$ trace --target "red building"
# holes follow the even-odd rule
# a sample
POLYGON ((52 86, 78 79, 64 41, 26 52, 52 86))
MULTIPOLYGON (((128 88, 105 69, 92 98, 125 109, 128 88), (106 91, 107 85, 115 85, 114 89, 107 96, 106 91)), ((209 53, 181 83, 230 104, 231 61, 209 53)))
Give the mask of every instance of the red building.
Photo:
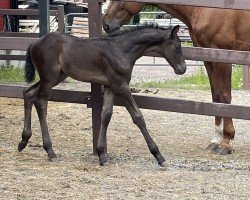
MULTIPOLYGON (((11 7, 11 1, 9 0, 1 0, 0 3, 0 7, 1 9, 6 8, 7 9, 11 7)), ((4 25, 3 20, 3 16, 0 16, 0 31, 3 31, 4 25)))

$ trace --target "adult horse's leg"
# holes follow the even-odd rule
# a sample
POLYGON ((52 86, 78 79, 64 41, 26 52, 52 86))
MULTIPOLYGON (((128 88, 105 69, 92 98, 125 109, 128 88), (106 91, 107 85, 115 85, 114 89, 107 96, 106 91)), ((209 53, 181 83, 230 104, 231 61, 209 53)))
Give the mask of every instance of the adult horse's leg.
POLYGON ((165 161, 165 159, 161 154, 157 146, 151 137, 147 129, 145 121, 143 116, 135 102, 132 95, 129 87, 128 84, 127 84, 123 82, 122 84, 112 86, 112 88, 113 92, 121 97, 124 101, 126 109, 127 109, 131 116, 134 123, 135 124, 138 126, 142 133, 145 139, 151 153, 157 160, 159 165, 163 166, 163 164, 165 161))
POLYGON ((24 126, 22 134, 22 140, 19 144, 18 147, 18 151, 20 152, 26 147, 29 140, 32 135, 31 128, 31 115, 32 107, 34 103, 37 93, 38 95, 39 87, 39 82, 38 82, 31 86, 23 92, 24 100, 24 126))
MULTIPOLYGON (((208 75, 208 76, 210 83, 211 90, 212 96, 212 101, 217 103, 220 102, 219 99, 219 92, 216 88, 216 84, 215 80, 219 80, 218 73, 215 71, 217 70, 213 68, 213 63, 211 62, 204 62, 208 75), (217 75, 217 78, 216 76, 217 75)), ((223 135, 223 126, 222 117, 217 117, 216 115, 215 120, 215 132, 213 138, 210 143, 207 147, 206 149, 211 151, 215 151, 218 147, 222 139, 223 135)))
POLYGON ((104 165, 108 160, 107 155, 105 155, 106 137, 107 130, 113 111, 114 96, 110 88, 110 87, 105 86, 104 91, 104 95, 102 112, 101 117, 101 124, 99 136, 98 140, 97 151, 99 157, 100 165, 104 165))
POLYGON ((50 160, 53 161, 55 160, 57 156, 56 155, 52 147, 52 143, 50 137, 47 122, 47 110, 48 100, 51 95, 52 89, 55 86, 65 79, 66 79, 67 75, 65 75, 62 71, 59 76, 55 74, 56 75, 51 77, 58 77, 58 79, 52 80, 41 81, 40 86, 39 94, 37 98, 34 103, 36 108, 40 123, 42 135, 43 143, 43 147, 46 151, 50 160))
MULTIPOLYGON (((232 65, 228 64, 216 63, 205 62, 205 64, 208 74, 210 82, 213 102, 226 103, 230 104, 231 102, 231 83, 232 65)), ((231 145, 230 144, 231 139, 233 139, 235 134, 232 118, 229 118, 215 117, 215 134, 213 138, 207 148, 207 150, 210 150, 216 153, 222 154, 222 155, 231 153, 233 149, 231 145)))

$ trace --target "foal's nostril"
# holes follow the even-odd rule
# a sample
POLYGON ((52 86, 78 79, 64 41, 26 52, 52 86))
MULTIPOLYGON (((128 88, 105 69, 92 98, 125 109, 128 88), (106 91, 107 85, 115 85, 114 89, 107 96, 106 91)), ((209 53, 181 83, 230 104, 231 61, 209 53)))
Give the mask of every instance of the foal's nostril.
POLYGON ((118 25, 117 27, 114 28, 114 31, 118 31, 119 29, 118 25))
POLYGON ((106 23, 103 27, 106 33, 109 33, 110 29, 109 25, 107 24, 106 23))

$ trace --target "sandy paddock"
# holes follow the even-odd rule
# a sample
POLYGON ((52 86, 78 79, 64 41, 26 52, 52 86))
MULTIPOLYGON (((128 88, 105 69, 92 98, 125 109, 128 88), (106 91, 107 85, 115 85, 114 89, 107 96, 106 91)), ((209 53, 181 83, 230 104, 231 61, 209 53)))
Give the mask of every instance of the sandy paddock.
MULTIPOLYGON (((147 110, 142 110, 149 130, 167 160, 167 168, 159 168, 156 161, 151 155, 139 130, 132 122, 126 110, 121 107, 114 107, 114 113, 108 131, 108 149, 110 160, 108 167, 99 167, 98 158, 92 155, 91 109, 86 109, 86 105, 49 102, 48 121, 54 148, 59 158, 58 162, 49 162, 46 154, 42 147, 41 136, 38 119, 33 109, 33 135, 26 149, 21 153, 17 152, 17 145, 20 140, 23 124, 23 100, 0 98, 0 181, 0 199, 4 200, 17 199, 155 199, 246 199, 250 199, 250 135, 249 130, 250 122, 245 120, 235 120, 236 136, 234 143, 236 150, 233 155, 221 156, 204 151, 211 138, 214 129, 213 122, 213 117, 147 110)), ((210 91, 200 91, 160 90, 156 95, 164 97, 169 97, 210 101, 210 91)), ((234 103, 245 105, 250 105, 250 93, 245 91, 233 91, 234 103)))

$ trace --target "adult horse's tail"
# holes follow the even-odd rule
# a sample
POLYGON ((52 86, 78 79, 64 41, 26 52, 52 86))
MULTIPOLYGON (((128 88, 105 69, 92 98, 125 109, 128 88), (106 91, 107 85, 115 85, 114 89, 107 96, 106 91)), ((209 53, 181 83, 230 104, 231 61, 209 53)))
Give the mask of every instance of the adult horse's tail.
POLYGON ((32 62, 30 55, 30 51, 32 44, 30 45, 29 46, 27 50, 26 56, 25 71, 25 78, 27 83, 30 83, 34 81, 35 77, 35 68, 32 62))

